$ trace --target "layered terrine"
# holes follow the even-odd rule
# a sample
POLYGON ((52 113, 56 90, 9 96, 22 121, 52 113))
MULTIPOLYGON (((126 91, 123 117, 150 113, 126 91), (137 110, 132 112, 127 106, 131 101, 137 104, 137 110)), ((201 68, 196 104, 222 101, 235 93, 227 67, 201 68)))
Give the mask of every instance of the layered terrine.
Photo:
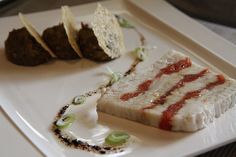
POLYGON ((110 87, 107 90, 98 101, 98 110, 106 113, 131 120, 140 122, 144 124, 160 128, 166 130, 191 132, 201 129, 205 127, 216 118, 235 105, 236 87, 236 81, 225 75, 216 73, 191 61, 191 59, 182 53, 175 51, 171 51, 164 55, 149 68, 145 68, 140 72, 128 76, 121 79, 110 87))

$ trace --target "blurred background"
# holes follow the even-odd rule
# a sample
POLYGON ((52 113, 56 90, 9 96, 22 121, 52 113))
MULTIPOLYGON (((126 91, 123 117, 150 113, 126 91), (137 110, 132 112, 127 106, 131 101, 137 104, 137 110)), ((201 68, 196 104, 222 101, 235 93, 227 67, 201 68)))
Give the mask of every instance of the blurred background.
MULTIPOLYGON (((234 0, 166 0, 174 6, 185 13, 194 18, 199 22, 226 39, 235 44, 236 44, 236 1, 234 0)), ((20 11, 24 13, 28 13, 49 10, 59 8, 63 5, 70 5, 70 6, 83 4, 93 2, 100 1, 102 0, 0 0, 0 17, 3 17, 15 15, 20 11)))
MULTIPOLYGON (((226 25, 233 27, 236 27, 236 1, 234 0, 166 0, 170 3, 182 11, 193 17, 195 17, 201 19, 226 25)), ((45 10, 49 10, 57 8, 60 8, 61 5, 76 5, 93 2, 100 0, 0 0, 0 17, 6 16, 15 15, 20 11, 24 12, 25 13, 41 11, 45 10)))
POLYGON ((231 26, 232 27, 236 27, 236 1, 234 0, 166 0, 175 6, 182 11, 193 17, 199 18, 205 20, 218 23, 225 25, 231 26))

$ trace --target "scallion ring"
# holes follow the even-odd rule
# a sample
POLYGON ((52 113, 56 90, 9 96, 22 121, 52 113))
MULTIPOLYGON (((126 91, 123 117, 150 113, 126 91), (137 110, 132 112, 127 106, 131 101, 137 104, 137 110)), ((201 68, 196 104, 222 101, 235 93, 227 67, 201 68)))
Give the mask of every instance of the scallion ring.
POLYGON ((120 80, 120 79, 122 76, 122 74, 118 72, 113 72, 108 66, 107 69, 110 74, 111 79, 110 77, 110 83, 113 84, 119 80, 120 80))
POLYGON ((82 95, 80 95, 75 97, 74 97, 72 101, 72 104, 75 105, 80 105, 84 103, 85 103, 86 99, 86 97, 82 95))
POLYGON ((141 59, 139 60, 144 61, 147 57, 147 53, 144 47, 139 47, 134 50, 134 51, 138 59, 141 59))
POLYGON ((118 15, 115 15, 116 18, 120 26, 124 28, 131 28, 131 29, 135 28, 133 25, 128 22, 129 21, 124 18, 118 15))
POLYGON ((123 144, 127 142, 127 141, 130 137, 130 135, 124 132, 119 131, 115 131, 111 133, 105 138, 105 143, 112 146, 118 146, 123 144))
POLYGON ((59 129, 65 129, 70 127, 74 121, 75 120, 75 116, 72 114, 67 114, 69 115, 64 115, 59 119, 56 121, 56 127, 59 129))
POLYGON ((115 73, 112 73, 110 83, 113 84, 119 80, 120 80, 120 79, 122 76, 123 75, 117 72, 113 72, 115 73))

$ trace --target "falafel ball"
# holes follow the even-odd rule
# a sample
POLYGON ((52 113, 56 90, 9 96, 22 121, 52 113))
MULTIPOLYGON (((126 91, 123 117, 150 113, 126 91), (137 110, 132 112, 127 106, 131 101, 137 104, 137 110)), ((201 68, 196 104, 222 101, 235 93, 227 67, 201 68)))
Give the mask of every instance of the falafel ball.
POLYGON ((64 28, 64 25, 62 24, 61 24, 45 29, 42 36, 43 39, 56 56, 60 59, 65 60, 69 60, 76 59, 80 58, 78 54, 76 53, 72 47, 69 42, 68 37, 64 28))
POLYGON ((98 41, 92 29, 86 24, 81 23, 82 28, 80 30, 78 34, 78 38, 77 42, 80 47, 82 55, 86 58, 99 62, 103 62, 112 60, 112 58, 108 56, 100 46, 99 47, 98 41))
POLYGON ((5 42, 5 51, 7 59, 11 62, 18 65, 29 66, 35 66, 44 63, 48 62, 53 59, 52 58, 50 54, 43 48, 27 30, 24 26, 23 28, 18 29, 14 29, 10 32, 6 41, 5 42))

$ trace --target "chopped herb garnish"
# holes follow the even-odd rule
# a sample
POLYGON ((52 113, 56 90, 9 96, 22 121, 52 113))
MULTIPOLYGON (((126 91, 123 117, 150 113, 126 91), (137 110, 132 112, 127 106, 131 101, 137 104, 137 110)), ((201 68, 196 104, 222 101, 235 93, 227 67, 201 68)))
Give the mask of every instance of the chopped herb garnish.
POLYGON ((70 127, 74 121, 75 120, 75 116, 72 114, 67 114, 69 115, 65 115, 61 117, 61 118, 56 121, 56 127, 59 129, 65 129, 70 127))
POLYGON ((124 28, 136 28, 134 26, 129 23, 126 19, 118 15, 115 15, 116 18, 120 26, 124 28))
POLYGON ((107 69, 109 71, 110 75, 110 83, 113 84, 119 80, 122 76, 122 74, 118 72, 113 72, 108 66, 107 69))
POLYGON ((134 52, 137 58, 141 60, 142 61, 144 61, 147 57, 147 52, 145 48, 143 47, 139 47, 135 49, 134 52))
POLYGON ((80 95, 75 97, 74 97, 72 101, 72 104, 75 105, 80 105, 84 103, 85 103, 86 99, 86 97, 82 95, 80 95))
POLYGON ((112 84, 118 81, 122 76, 123 75, 117 72, 115 72, 111 74, 111 78, 110 83, 112 84))
POLYGON ((127 142, 127 141, 130 137, 130 135, 124 132, 119 131, 115 131, 111 133, 105 138, 105 143, 112 146, 118 146, 123 144, 127 142))

